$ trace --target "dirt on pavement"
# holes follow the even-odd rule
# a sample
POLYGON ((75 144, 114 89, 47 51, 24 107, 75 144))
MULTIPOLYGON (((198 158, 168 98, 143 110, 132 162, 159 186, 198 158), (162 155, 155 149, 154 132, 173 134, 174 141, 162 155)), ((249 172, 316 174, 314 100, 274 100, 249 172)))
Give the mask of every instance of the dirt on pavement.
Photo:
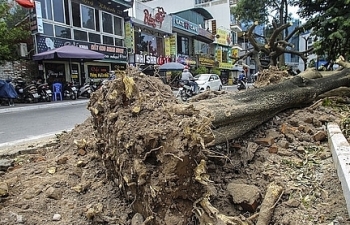
MULTIPOLYGON (((156 189, 154 184, 160 185, 164 183, 162 175, 167 171, 159 171, 159 164, 172 166, 186 157, 186 147, 196 152, 196 157, 200 154, 201 140, 181 134, 165 140, 173 145, 166 146, 169 152, 160 152, 156 145, 162 141, 152 142, 159 137, 144 139, 135 139, 143 133, 145 138, 154 133, 164 135, 175 134, 174 124, 179 124, 178 115, 167 108, 167 104, 177 101, 171 97, 171 90, 156 82, 151 78, 143 78, 138 81, 144 85, 139 90, 148 97, 136 99, 131 105, 126 98, 112 100, 125 103, 124 108, 119 104, 99 105, 101 95, 93 97, 89 105, 94 115, 68 133, 62 133, 45 145, 42 141, 27 143, 27 148, 32 150, 25 154, 11 155, 2 159, 6 161, 0 169, 0 225, 27 224, 33 225, 66 224, 82 225, 96 224, 200 224, 202 211, 189 200, 194 195, 204 193, 192 193, 193 191, 204 192, 204 188, 190 180, 181 180, 182 184, 189 182, 190 188, 179 192, 177 183, 169 176, 166 187, 177 192, 156 189), (170 199, 174 201, 168 211, 164 212, 154 205, 158 199, 170 199), (142 169, 158 171, 160 176, 139 174, 142 169), (147 113, 135 117, 139 111, 137 99, 147 113), (113 127, 106 115, 115 116, 117 127, 113 127), (127 164, 121 164, 116 159, 113 165, 108 165, 112 158, 122 160, 127 164), (152 194, 146 197, 150 202, 139 202, 147 192, 152 194), (136 212, 148 213, 153 210, 154 218, 136 212), (158 219, 155 210, 167 216, 158 219), (181 218, 175 211, 188 213, 181 218), (137 175, 137 185, 131 184, 137 175), (133 144, 139 148, 131 148, 127 144, 133 144), (170 118, 176 123, 165 123, 170 118), (169 116, 159 116, 168 111, 169 116), (130 148, 129 156, 124 153, 130 148), (162 196, 162 192, 167 194, 172 196, 162 196), (170 216, 169 210, 176 216, 170 216), (145 155, 144 148, 149 150, 145 155), (145 142, 150 146, 142 146, 145 142), (121 176, 114 177, 115 173, 121 176), (149 209, 143 206, 154 207, 149 209)), ((350 106, 331 99, 324 99, 311 106, 304 108, 287 110, 238 139, 206 149, 206 179, 211 185, 210 207, 200 206, 214 211, 213 217, 220 215, 224 218, 236 218, 236 224, 258 224, 259 214, 269 186, 275 184, 282 188, 273 205, 270 224, 296 225, 305 224, 350 224, 350 220, 342 190, 328 145, 325 127, 328 122, 336 122, 344 128, 348 128, 347 112, 350 106)), ((202 162, 198 161, 196 165, 184 167, 198 169, 202 162)), ((190 125, 199 129, 201 124, 190 125)), ((191 124, 189 120, 183 120, 185 124, 191 124)), ((106 98, 113 93, 104 93, 106 98)), ((181 171, 185 177, 186 171, 181 171)), ((188 115, 181 115, 186 119, 188 115)))

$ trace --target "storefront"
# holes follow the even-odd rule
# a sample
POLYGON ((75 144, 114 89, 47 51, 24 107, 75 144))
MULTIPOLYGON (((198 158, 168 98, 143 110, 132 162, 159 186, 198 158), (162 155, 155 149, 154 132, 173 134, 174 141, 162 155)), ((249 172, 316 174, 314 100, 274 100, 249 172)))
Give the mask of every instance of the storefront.
POLYGON ((151 73, 154 71, 153 65, 160 65, 171 61, 171 55, 166 55, 165 44, 165 38, 168 38, 171 34, 171 18, 164 10, 161 6, 154 8, 149 7, 139 2, 135 2, 131 15, 130 21, 127 21, 125 25, 126 35, 125 40, 125 45, 129 52, 129 64, 140 67, 147 73, 147 71, 151 73))
POLYGON ((229 79, 233 79, 233 75, 232 71, 234 70, 234 67, 232 59, 232 55, 235 51, 232 51, 233 42, 231 30, 220 27, 222 28, 217 28, 216 33, 214 44, 215 54, 215 60, 217 63, 220 70, 221 68, 221 76, 227 77, 229 79))
POLYGON ((123 47, 124 37, 124 18, 128 16, 124 11, 132 6, 130 1, 126 1, 120 0, 107 2, 93 0, 89 1, 77 0, 66 1, 62 0, 46 1, 48 0, 39 0, 35 2, 35 8, 31 10, 30 18, 31 20, 31 30, 34 38, 35 48, 35 53, 39 53, 66 45, 72 45, 102 53, 106 56, 103 60, 93 60, 87 61, 83 59, 80 60, 62 59, 43 60, 38 62, 40 72, 47 82, 60 81, 60 82, 71 81, 84 83, 90 79, 95 79, 106 78, 109 71, 117 69, 125 69, 128 57, 126 48, 123 47))

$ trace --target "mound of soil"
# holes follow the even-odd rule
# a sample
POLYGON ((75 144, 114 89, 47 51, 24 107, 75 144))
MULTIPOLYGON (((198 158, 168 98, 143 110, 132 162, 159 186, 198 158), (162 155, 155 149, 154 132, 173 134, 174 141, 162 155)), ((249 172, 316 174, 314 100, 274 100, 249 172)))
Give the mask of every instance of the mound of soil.
POLYGON ((285 111, 242 137, 210 148, 205 147, 214 138, 210 130, 211 116, 203 117, 190 105, 178 104, 170 89, 156 78, 136 74, 129 76, 121 73, 118 78, 93 94, 88 106, 93 115, 70 132, 57 135, 56 143, 42 146, 37 143, 28 143, 29 153, 6 158, 7 166, 1 167, 0 196, 0 224, 77 224, 209 224, 299 224, 350 224, 345 201, 328 146, 325 125, 330 121, 345 125, 344 109, 349 105, 339 105, 330 101, 322 101, 306 108, 285 111), (271 187, 278 191, 273 199, 269 196, 271 187), (265 203, 272 199, 271 204, 265 203))

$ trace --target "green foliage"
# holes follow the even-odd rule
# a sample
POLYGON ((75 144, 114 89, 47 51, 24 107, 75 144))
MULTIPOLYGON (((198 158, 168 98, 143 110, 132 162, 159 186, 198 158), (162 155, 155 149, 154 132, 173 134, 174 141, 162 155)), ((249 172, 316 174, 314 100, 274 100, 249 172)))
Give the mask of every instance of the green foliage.
POLYGON ((0 60, 16 60, 20 58, 17 52, 17 47, 20 42, 28 42, 30 39, 29 22, 22 22, 22 21, 27 13, 22 7, 18 8, 14 8, 5 1, 3 0, 0 3, 0 60))
POLYGON ((254 7, 252 7, 252 3, 251 0, 242 0, 238 1, 236 6, 231 8, 231 13, 237 17, 235 18, 238 18, 240 22, 247 23, 251 23, 255 21, 259 21, 259 23, 265 23, 268 21, 268 17, 269 13, 267 9, 266 5, 268 5, 269 0, 262 0, 254 1, 254 7))
POLYGON ((195 70, 193 72, 194 75, 208 73, 208 69, 207 68, 203 66, 200 66, 195 70))
POLYGON ((306 20, 307 29, 312 30, 312 35, 318 38, 314 46, 316 54, 321 55, 327 55, 329 60, 335 60, 339 54, 347 57, 350 53, 350 17, 349 10, 350 12, 349 0, 346 0, 347 4, 342 0, 326 0, 321 2, 317 1, 299 0, 297 5, 302 9, 299 15, 306 20))
POLYGON ((217 67, 215 67, 211 69, 210 72, 211 73, 219 75, 221 74, 221 69, 217 67))

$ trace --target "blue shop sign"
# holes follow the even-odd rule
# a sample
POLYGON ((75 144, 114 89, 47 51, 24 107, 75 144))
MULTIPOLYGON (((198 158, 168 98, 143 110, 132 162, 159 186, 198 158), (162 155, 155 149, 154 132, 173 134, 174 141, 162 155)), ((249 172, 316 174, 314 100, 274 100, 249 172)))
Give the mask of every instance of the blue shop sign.
POLYGON ((181 18, 181 17, 173 15, 172 17, 173 27, 180 29, 193 34, 198 35, 198 31, 199 27, 198 25, 186 20, 181 18))

